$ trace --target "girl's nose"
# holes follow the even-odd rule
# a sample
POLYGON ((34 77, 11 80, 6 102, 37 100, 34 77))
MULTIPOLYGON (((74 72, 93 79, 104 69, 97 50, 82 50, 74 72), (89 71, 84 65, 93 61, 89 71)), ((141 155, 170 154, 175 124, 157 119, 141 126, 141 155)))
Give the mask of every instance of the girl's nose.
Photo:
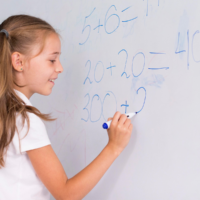
POLYGON ((61 62, 58 67, 57 65, 56 72, 61 73, 62 73, 63 69, 62 64, 61 66, 61 62))

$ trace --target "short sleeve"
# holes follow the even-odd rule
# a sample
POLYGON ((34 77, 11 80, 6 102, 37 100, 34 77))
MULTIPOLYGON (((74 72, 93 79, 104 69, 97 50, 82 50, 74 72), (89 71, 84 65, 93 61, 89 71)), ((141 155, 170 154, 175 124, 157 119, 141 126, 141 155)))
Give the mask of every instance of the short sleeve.
POLYGON ((16 130, 12 143, 13 142, 14 147, 17 154, 20 153, 19 138, 20 137, 21 152, 24 152, 30 150, 35 149, 51 144, 50 140, 48 136, 44 122, 36 115, 32 113, 28 113, 30 123, 30 127, 28 132, 27 134, 28 126, 26 119, 23 127, 21 115, 16 118, 16 124, 18 129, 19 135, 19 137, 16 130))

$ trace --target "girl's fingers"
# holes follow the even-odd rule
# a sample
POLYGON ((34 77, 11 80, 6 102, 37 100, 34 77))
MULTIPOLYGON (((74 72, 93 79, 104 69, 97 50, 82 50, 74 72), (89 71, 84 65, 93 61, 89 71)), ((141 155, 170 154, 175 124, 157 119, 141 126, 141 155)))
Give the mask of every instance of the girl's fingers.
POLYGON ((133 124, 130 124, 128 128, 131 132, 133 128, 133 124))
POLYGON ((131 120, 127 118, 124 124, 128 129, 131 123, 131 120))
POLYGON ((120 117, 119 122, 120 125, 124 125, 125 121, 126 123, 127 118, 128 117, 124 114, 123 113, 120 117))
POLYGON ((119 119, 121 115, 121 114, 118 110, 114 115, 112 120, 112 124, 116 125, 117 124, 119 119))
POLYGON ((108 118, 107 121, 109 121, 113 119, 114 118, 108 118))
POLYGON ((127 118, 128 117, 124 114, 122 114, 118 111, 114 114, 113 118, 108 118, 108 121, 112 120, 111 124, 115 126, 118 124, 119 125, 122 127, 124 126, 128 129, 130 128, 131 130, 130 124, 131 126, 131 120, 127 118))

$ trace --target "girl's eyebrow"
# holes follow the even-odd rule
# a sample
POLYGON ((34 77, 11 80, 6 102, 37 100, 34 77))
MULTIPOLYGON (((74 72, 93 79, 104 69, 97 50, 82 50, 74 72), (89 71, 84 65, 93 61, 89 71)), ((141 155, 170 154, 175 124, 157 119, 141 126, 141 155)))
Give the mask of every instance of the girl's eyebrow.
POLYGON ((61 52, 55 52, 48 55, 57 54, 61 54, 61 52))

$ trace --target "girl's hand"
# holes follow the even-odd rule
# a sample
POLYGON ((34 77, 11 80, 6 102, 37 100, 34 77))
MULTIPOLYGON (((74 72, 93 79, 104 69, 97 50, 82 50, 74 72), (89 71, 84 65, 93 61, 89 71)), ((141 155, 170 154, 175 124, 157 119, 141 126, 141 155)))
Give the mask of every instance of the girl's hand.
POLYGON ((114 116, 113 118, 108 118, 108 122, 109 120, 113 120, 112 121, 110 125, 110 128, 108 129, 107 130, 109 138, 108 146, 110 146, 113 150, 119 154, 121 153, 128 143, 130 139, 133 127, 132 123, 131 125, 131 120, 127 118, 128 117, 124 114, 122 114, 118 111, 117 111, 114 116))

